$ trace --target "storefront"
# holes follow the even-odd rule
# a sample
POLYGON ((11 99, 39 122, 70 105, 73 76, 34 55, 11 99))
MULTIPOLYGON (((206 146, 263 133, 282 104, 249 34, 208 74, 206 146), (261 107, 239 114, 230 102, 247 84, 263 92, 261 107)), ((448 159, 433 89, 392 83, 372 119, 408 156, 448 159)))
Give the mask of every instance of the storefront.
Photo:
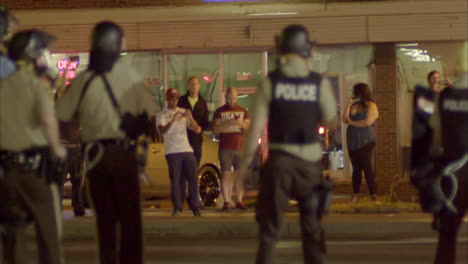
MULTIPOLYGON (((186 81, 189 76, 196 75, 201 79, 201 95, 208 100, 211 113, 223 103, 223 90, 228 87, 237 87, 240 91, 240 104, 249 108, 255 95, 256 84, 267 72, 275 67, 274 38, 285 25, 295 23, 304 24, 320 44, 315 53, 315 69, 331 79, 337 99, 337 104, 341 107, 350 95, 350 90, 356 82, 367 82, 373 90, 381 114, 377 124, 377 140, 376 167, 380 193, 384 194, 389 191, 395 179, 407 174, 409 131, 411 88, 418 79, 424 84, 428 69, 441 70, 443 75, 451 76, 445 64, 450 65, 454 59, 444 53, 451 50, 456 41, 467 39, 467 15, 468 5, 466 1, 452 0, 442 1, 420 1, 374 1, 370 3, 359 3, 343 2, 286 5, 291 12, 286 14, 272 12, 264 17, 260 11, 271 9, 286 9, 285 5, 257 5, 259 11, 252 12, 254 6, 224 5, 213 8, 199 7, 169 7, 165 8, 123 7, 112 9, 98 8, 86 11, 87 16, 83 16, 82 10, 57 10, 19 11, 18 17, 24 27, 38 27, 56 35, 59 39, 53 47, 55 62, 70 56, 79 56, 79 63, 75 73, 86 68, 88 60, 86 52, 88 48, 90 31, 95 22, 102 19, 112 20, 121 24, 125 31, 128 51, 123 57, 136 68, 145 79, 159 108, 164 104, 163 91, 168 88, 177 88, 183 94, 186 90, 186 81), (411 43, 417 43, 422 55, 429 54, 430 62, 414 61, 411 43), (67 21, 61 25, 56 21, 67 21)), ((350 174, 349 162, 345 161, 344 169, 333 175, 338 179, 342 179, 349 184, 350 174)), ((347 159, 344 126, 337 133, 347 159)))

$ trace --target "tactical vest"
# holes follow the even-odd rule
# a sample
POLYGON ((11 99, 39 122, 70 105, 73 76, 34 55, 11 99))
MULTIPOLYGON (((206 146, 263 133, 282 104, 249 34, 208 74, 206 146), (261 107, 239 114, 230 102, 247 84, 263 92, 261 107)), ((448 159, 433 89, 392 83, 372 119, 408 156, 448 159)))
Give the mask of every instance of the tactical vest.
POLYGON ((463 89, 445 88, 440 94, 439 104, 442 136, 442 145, 444 149, 445 157, 450 160, 456 159, 460 157, 465 153, 467 153, 468 147, 468 89, 463 89))
POLYGON ((271 81, 272 89, 272 99, 270 103, 270 110, 268 124, 268 134, 269 142, 274 143, 301 144, 306 144, 318 141, 318 125, 321 116, 319 104, 321 77, 318 73, 312 72, 306 77, 296 78, 286 77, 279 69, 268 74, 271 81))

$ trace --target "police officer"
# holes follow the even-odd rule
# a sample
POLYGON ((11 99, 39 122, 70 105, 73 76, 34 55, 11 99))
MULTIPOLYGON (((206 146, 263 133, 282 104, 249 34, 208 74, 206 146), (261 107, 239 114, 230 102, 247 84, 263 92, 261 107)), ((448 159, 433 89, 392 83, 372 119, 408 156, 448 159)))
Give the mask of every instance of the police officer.
POLYGON ((434 114, 431 118, 430 122, 434 129, 434 133, 435 143, 440 142, 443 151, 442 155, 436 158, 434 162, 437 173, 441 182, 442 191, 446 197, 450 197, 451 192, 456 192, 453 202, 453 210, 445 203, 440 206, 433 206, 440 209, 436 212, 435 227, 439 233, 439 238, 435 260, 435 264, 456 264, 456 258, 457 235, 468 206, 468 96, 468 57, 467 53, 468 47, 468 42, 464 41, 457 59, 457 68, 458 74, 457 79, 451 86, 446 88, 440 92, 439 98, 436 102, 434 114), (458 182, 458 189, 449 180, 450 176, 455 177, 458 182))
POLYGON ((320 163, 322 151, 318 136, 318 126, 320 122, 333 126, 337 119, 336 102, 333 95, 329 81, 311 70, 309 66, 311 61, 311 49, 314 43, 310 39, 307 31, 302 25, 290 25, 285 28, 276 40, 276 45, 279 53, 278 68, 274 71, 269 73, 267 78, 263 80, 257 94, 253 112, 253 123, 249 131, 244 149, 241 173, 244 173, 257 148, 257 142, 267 121, 269 152, 268 159, 261 170, 260 183, 260 191, 257 203, 256 219, 259 227, 259 245, 256 258, 256 264, 273 263, 275 245, 278 239, 283 213, 287 207, 291 198, 296 199, 299 207, 304 255, 304 262, 310 264, 317 264, 324 263, 324 248, 321 244, 321 236, 323 232, 320 222, 320 189, 323 183, 320 163))
MULTIPOLYGON (((40 264, 55 264, 62 263, 60 244, 61 219, 57 185, 51 182, 44 168, 48 162, 49 151, 57 158, 62 160, 66 159, 66 149, 59 143, 58 127, 52 100, 49 95, 49 88, 37 77, 47 68, 46 61, 49 43, 53 40, 52 36, 44 32, 36 30, 29 30, 16 33, 11 39, 8 49, 8 55, 16 64, 15 72, 0 81, 0 155, 1 165, 5 170, 4 180, 16 192, 17 202, 33 220, 35 225, 40 264)), ((6 263, 24 263, 28 260, 28 256, 25 252, 25 225, 18 221, 7 223, 7 232, 10 237, 6 259, 6 263)))
MULTIPOLYGON (((129 263, 134 264, 143 263, 142 218, 141 212, 140 189, 135 141, 141 131, 132 131, 137 123, 132 123, 133 118, 127 118, 143 113, 155 111, 155 106, 151 96, 145 89, 144 82, 128 65, 119 58, 122 50, 123 30, 116 23, 104 21, 96 24, 92 32, 90 58, 88 69, 77 76, 68 90, 57 101, 57 111, 60 119, 64 121, 70 121, 76 112, 78 113, 81 127, 81 137, 86 146, 85 155, 90 196, 96 215, 99 248, 100 252, 100 263, 129 263), (128 121, 133 124, 128 127, 128 121)), ((143 122, 147 124, 147 118, 143 122)))
POLYGON ((17 20, 5 7, 0 5, 0 79, 6 78, 9 75, 15 71, 15 66, 13 62, 8 58, 7 53, 7 49, 5 43, 10 35, 11 28, 19 23, 17 20))

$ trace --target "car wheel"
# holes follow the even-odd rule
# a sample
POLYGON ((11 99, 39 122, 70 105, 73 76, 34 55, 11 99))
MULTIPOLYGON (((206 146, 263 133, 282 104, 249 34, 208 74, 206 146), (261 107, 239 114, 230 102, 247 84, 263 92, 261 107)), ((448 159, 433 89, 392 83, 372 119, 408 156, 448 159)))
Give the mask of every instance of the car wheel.
POLYGON ((215 206, 221 192, 221 188, 220 177, 218 170, 211 166, 207 165, 202 167, 199 171, 198 175, 199 183, 199 188, 200 196, 202 204, 206 207, 215 206))

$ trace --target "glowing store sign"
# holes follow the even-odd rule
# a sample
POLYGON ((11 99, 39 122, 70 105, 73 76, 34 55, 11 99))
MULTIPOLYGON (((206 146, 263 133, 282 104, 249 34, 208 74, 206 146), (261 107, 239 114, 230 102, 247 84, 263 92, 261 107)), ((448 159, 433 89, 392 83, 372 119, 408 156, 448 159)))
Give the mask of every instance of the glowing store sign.
POLYGON ((79 57, 77 56, 75 57, 65 58, 57 62, 57 68, 59 71, 60 72, 59 75, 62 76, 67 68, 67 64, 68 65, 68 69, 67 76, 65 76, 69 79, 72 79, 76 77, 76 69, 78 68, 79 64, 79 57))

